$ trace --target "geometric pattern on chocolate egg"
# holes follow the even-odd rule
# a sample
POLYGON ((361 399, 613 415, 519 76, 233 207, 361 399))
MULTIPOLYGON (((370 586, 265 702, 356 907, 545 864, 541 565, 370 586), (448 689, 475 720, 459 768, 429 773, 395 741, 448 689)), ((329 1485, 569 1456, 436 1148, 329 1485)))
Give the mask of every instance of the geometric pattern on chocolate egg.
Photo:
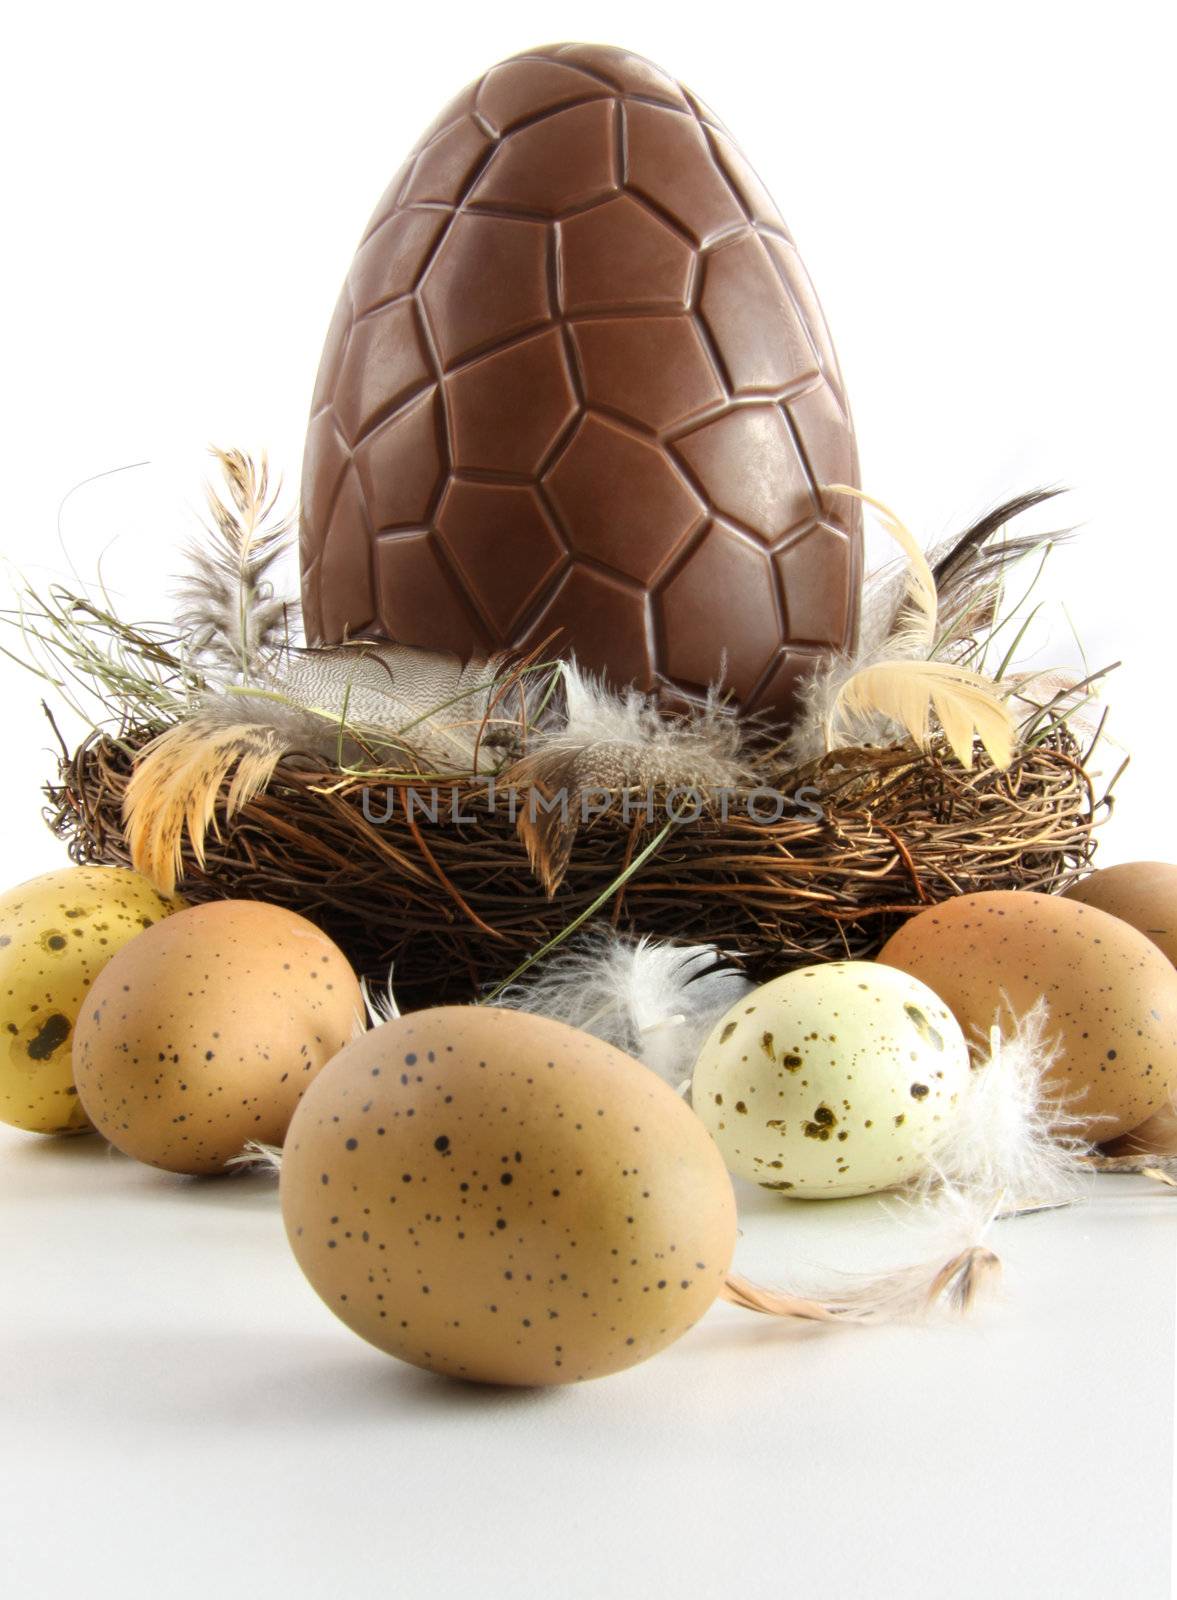
POLYGON ((465 655, 548 643, 611 678, 677 699, 696 698, 721 671, 743 707, 788 718, 798 678, 819 654, 853 644, 862 572, 859 506, 821 498, 822 483, 858 481, 854 439, 835 353, 812 287, 779 213, 724 129, 704 105, 646 61, 605 46, 562 45, 502 62, 445 109, 385 193, 354 260, 325 343, 304 458, 300 551, 307 636, 317 644, 365 634, 465 655))

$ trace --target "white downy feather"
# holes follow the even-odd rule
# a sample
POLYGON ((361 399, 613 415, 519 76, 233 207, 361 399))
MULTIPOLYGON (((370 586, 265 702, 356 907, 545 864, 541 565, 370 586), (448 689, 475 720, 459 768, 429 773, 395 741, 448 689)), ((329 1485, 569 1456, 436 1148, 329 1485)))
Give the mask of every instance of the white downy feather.
POLYGON ((394 969, 390 967, 388 977, 383 988, 378 990, 373 988, 367 977, 362 977, 360 985, 365 1004, 369 1027, 374 1028, 386 1022, 399 1019, 402 1014, 395 992, 394 983, 394 969))
POLYGON ((1071 1113, 1066 1102, 1046 1081, 1061 1052, 1057 1037, 1051 1034, 1048 1004, 1043 997, 1019 1017, 1007 1011, 992 1026, 983 1058, 973 1069, 959 1115, 928 1152, 929 1170, 917 1187, 934 1202, 938 1188, 968 1192, 1005 1213, 1069 1204, 1081 1197, 1090 1182, 1090 1170, 1083 1162, 1092 1147, 1074 1132, 1086 1120, 1071 1113))
POLYGON ((689 1079, 702 1044, 717 1020, 754 985, 713 945, 682 946, 648 937, 628 938, 605 926, 588 929, 569 948, 555 952, 533 975, 512 985, 495 998, 495 1005, 551 1017, 599 1037, 641 1061, 677 1090, 689 1079))

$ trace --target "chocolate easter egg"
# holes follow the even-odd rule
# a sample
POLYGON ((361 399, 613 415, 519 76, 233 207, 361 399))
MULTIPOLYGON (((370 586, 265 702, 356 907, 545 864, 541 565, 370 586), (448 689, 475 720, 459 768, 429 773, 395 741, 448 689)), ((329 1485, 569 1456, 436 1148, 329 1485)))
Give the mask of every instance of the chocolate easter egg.
POLYGON ((379 202, 346 280, 322 355, 304 461, 301 541, 303 603, 309 640, 320 644, 365 635, 466 655, 544 645, 622 684, 690 700, 718 681, 744 707, 787 719, 798 679, 826 652, 852 645, 857 619, 862 543, 857 505, 822 485, 858 481, 854 437, 836 357, 807 273, 773 203, 719 121, 699 100, 645 60, 611 47, 559 44, 503 62, 461 93, 426 132, 379 202))

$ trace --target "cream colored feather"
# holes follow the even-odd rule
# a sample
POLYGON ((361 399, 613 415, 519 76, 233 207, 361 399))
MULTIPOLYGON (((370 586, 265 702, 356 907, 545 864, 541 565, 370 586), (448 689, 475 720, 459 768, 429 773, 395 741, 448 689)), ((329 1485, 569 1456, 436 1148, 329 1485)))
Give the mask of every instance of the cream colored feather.
POLYGON ((935 643, 938 617, 938 601, 936 581, 925 553, 913 534, 891 509, 881 501, 852 486, 835 484, 825 486, 826 493, 847 495, 871 507, 877 512, 884 529, 902 549, 907 559, 906 598, 891 633, 890 643, 892 650, 909 655, 926 655, 935 643))
POLYGON ((831 706, 826 725, 826 745, 829 750, 853 743, 853 721, 880 714, 899 724, 922 749, 930 744, 930 716, 933 711, 954 754, 966 769, 973 767, 974 738, 978 736, 995 765, 1003 770, 1011 764, 1017 735, 1012 715, 988 679, 950 663, 924 660, 890 660, 864 667, 843 683, 831 706))
POLYGON ((234 772, 223 809, 228 820, 265 788, 289 745, 275 728, 250 724, 225 724, 197 716, 166 730, 141 751, 123 799, 127 838, 134 866, 164 893, 173 892, 181 865, 184 831, 188 832, 195 857, 203 868, 205 861, 205 839, 210 828, 216 833, 216 802, 225 780, 234 772))

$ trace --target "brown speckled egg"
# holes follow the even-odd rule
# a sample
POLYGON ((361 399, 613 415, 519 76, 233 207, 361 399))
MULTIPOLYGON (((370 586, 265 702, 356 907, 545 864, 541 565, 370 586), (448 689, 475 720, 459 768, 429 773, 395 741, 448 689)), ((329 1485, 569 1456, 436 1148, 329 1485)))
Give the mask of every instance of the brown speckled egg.
POLYGON ((1177 965, 1177 865, 1160 862, 1132 862, 1097 870, 1066 892, 1066 898, 1095 907, 1121 919, 1148 937, 1173 963, 1177 965))
POLYGON ((363 1028, 364 1002, 356 976, 339 948, 309 921, 283 908, 250 901, 220 901, 186 909, 141 935, 109 962, 88 994, 78 1019, 73 1050, 75 1080, 85 1109, 95 1127, 121 1151, 151 1165, 191 1175, 218 1172, 251 1140, 281 1144, 297 1103, 319 1069, 363 1028))
POLYGON ((878 959, 918 976, 946 1001, 970 1038, 991 1028, 1006 1004, 1021 1015, 1044 996, 1063 1054, 1050 1079, 1055 1089, 1069 1099, 1068 1109, 1083 1118, 1082 1135, 1095 1140, 1109 1140, 1141 1123, 1166 1100, 1171 1085, 1177 1085, 1177 971, 1144 935, 1103 911, 1057 896, 1017 891, 995 891, 957 897, 923 911, 904 925, 885 945, 878 959))
POLYGON ((132 871, 108 867, 72 867, 45 874, 6 892, 0 902, 0 1120, 27 1131, 48 1134, 82 1132, 89 1126, 73 1082, 72 1035, 79 1008, 99 971, 122 946, 184 905, 179 899, 160 895, 147 879, 132 871))
POLYGON ((561 1023, 517 1012, 470 1005, 422 1011, 382 1025, 345 1049, 311 1087, 292 1122, 282 1168, 281 1193, 287 1231, 298 1262, 325 1303, 352 1329, 390 1355, 439 1373, 477 1381, 529 1386, 561 1384, 612 1373, 646 1359, 681 1336, 711 1306, 727 1274, 736 1240, 736 1203, 721 1157, 700 1122, 664 1082, 621 1051, 561 1023))
POLYGON ((1142 1124, 1116 1139, 1106 1142, 1103 1147, 1107 1154, 1117 1156, 1157 1155, 1177 1155, 1177 1107, 1171 1101, 1167 1101, 1142 1124))

